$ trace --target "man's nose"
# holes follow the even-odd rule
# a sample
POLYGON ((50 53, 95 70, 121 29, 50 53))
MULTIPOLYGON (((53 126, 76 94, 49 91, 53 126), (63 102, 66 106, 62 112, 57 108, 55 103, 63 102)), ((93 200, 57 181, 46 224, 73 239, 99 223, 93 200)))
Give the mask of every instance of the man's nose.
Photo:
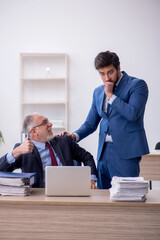
POLYGON ((106 73, 105 77, 105 81, 108 81, 109 79, 108 75, 106 73))
POLYGON ((48 125, 50 127, 53 125, 49 120, 48 125))

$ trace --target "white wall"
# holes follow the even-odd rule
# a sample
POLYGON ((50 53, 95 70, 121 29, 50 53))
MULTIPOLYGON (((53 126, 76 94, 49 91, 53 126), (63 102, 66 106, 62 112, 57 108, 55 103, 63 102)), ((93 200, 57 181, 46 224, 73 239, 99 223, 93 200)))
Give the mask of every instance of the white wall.
MULTIPOLYGON (((160 99, 160 83, 159 79, 160 73, 160 63, 159 59, 160 51, 160 0, 49 0, 0 0, 0 81, 1 85, 0 90, 0 129, 3 133, 5 140, 5 144, 0 149, 0 155, 10 150, 16 142, 20 141, 19 102, 19 54, 22 52, 63 52, 69 54, 69 130, 72 131, 77 129, 85 119, 90 107, 92 99, 92 94, 95 87, 101 84, 101 80, 93 64, 95 56, 101 51, 109 50, 114 51, 119 55, 121 62, 121 69, 132 75, 145 79, 149 87, 150 94, 147 105, 145 117, 145 124, 149 145, 152 151, 157 141, 160 141, 160 111, 159 107, 160 99)), ((98 138, 98 131, 79 143, 88 150, 96 157, 97 144, 98 138)))

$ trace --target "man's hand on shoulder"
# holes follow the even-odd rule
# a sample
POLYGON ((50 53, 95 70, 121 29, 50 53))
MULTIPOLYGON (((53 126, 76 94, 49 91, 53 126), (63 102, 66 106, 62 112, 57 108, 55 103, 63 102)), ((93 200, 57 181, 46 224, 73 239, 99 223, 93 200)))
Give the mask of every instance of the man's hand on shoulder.
POLYGON ((20 155, 30 153, 32 152, 34 147, 34 143, 30 140, 29 139, 29 134, 27 134, 27 136, 23 143, 16 148, 12 151, 12 154, 15 159, 19 157, 20 155))
POLYGON ((71 134, 65 131, 66 132, 63 132, 56 135, 58 136, 62 136, 67 135, 73 139, 75 142, 76 140, 76 136, 73 134, 71 134))

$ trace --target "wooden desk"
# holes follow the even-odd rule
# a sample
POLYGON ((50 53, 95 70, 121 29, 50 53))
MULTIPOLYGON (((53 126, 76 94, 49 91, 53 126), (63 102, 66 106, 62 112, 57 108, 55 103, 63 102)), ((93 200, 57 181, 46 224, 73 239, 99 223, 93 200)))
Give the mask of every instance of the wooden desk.
POLYGON ((44 197, 44 189, 32 189, 32 195, 27 197, 0 197, 0 239, 7 240, 13 239, 20 240, 28 239, 37 240, 61 239, 76 240, 82 239, 83 240, 95 239, 104 240, 160 240, 160 191, 149 191, 146 202, 111 202, 109 198, 109 190, 91 190, 91 197, 44 197))
POLYGON ((144 179, 149 180, 156 181, 160 181, 160 153, 154 153, 146 155, 143 156, 141 161, 140 164, 140 176, 144 177, 144 179))

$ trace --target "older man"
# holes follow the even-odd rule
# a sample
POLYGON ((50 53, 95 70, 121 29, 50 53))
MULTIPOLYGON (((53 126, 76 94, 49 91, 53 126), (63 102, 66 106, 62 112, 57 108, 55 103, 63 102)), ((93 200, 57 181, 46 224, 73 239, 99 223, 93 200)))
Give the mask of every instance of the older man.
POLYGON ((52 123, 49 122, 47 118, 41 115, 36 113, 28 116, 25 119, 23 125, 24 132, 27 132, 27 137, 22 144, 16 144, 13 150, 7 154, 3 156, 0 160, 0 171, 8 171, 10 172, 18 168, 21 168, 23 172, 36 172, 36 181, 33 187, 45 187, 45 167, 51 165, 66 166, 70 166, 74 165, 73 159, 83 163, 86 166, 91 166, 91 188, 96 188, 95 184, 96 178, 97 173, 95 163, 93 157, 90 153, 86 151, 73 141, 71 137, 66 136, 66 135, 62 137, 54 136, 52 132, 52 123))

